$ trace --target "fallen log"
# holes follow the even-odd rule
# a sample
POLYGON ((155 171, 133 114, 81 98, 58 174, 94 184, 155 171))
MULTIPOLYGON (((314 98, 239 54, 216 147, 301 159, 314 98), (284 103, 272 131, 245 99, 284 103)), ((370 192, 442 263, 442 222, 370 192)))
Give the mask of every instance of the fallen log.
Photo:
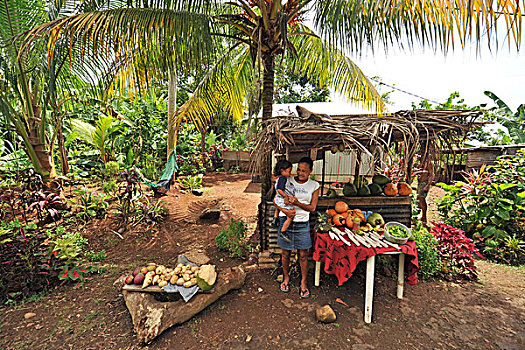
MULTIPOLYGON (((182 300, 170 301, 167 302, 157 301, 152 293, 138 292, 134 292, 121 290, 127 307, 131 315, 135 331, 140 342, 144 344, 149 344, 165 330, 175 325, 180 324, 185 322, 227 293, 233 289, 238 289, 244 284, 246 273, 243 267, 240 266, 218 271, 218 277, 213 289, 206 293, 198 293, 187 303, 182 300)), ((115 282, 115 285, 122 285, 120 279, 115 282)))

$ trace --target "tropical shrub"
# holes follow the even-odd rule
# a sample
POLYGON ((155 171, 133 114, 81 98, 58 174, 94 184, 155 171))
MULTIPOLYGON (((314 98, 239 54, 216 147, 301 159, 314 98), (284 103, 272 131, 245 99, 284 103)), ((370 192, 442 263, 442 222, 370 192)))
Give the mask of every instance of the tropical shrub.
POLYGON ((229 223, 227 228, 223 228, 219 234, 215 237, 216 244, 219 249, 228 251, 231 257, 236 257, 240 258, 244 257, 253 250, 252 246, 250 244, 247 240, 246 236, 247 232, 247 227, 245 223, 241 220, 237 221, 232 218, 229 223))
POLYGON ((436 275, 442 270, 442 264, 438 254, 438 249, 439 243, 435 236, 431 233, 423 226, 421 221, 417 221, 412 227, 413 238, 417 247, 419 269, 418 270, 418 277, 423 280, 427 280, 436 275))
POLYGON ((72 205, 78 209, 75 214, 82 222, 86 223, 94 219, 101 219, 106 217, 109 205, 108 200, 111 198, 108 196, 100 196, 94 193, 89 189, 85 187, 74 189, 77 195, 76 199, 78 200, 72 202, 72 205))
POLYGON ((474 259, 473 255, 483 258, 475 246, 472 239, 465 236, 464 231, 442 223, 434 223, 431 232, 436 238, 438 242, 437 250, 439 259, 442 264, 442 274, 446 277, 473 279, 477 279, 477 272, 474 263, 474 259))
POLYGON ((56 256, 48 254, 46 247, 44 246, 47 236, 34 228, 9 226, 4 224, 0 229, 0 268, 0 301, 15 301, 23 299, 44 289, 57 283, 58 272, 55 269, 56 256))
POLYGON ((451 185, 439 184, 446 192, 438 204, 438 209, 444 222, 465 231, 466 235, 473 238, 476 244, 488 258, 504 263, 517 264, 523 263, 525 256, 524 246, 525 228, 525 220, 523 216, 525 209, 525 188, 520 177, 525 176, 524 153, 520 152, 517 156, 512 157, 506 156, 499 158, 495 165, 487 168, 483 166, 480 170, 464 174, 465 181, 456 182, 451 185))

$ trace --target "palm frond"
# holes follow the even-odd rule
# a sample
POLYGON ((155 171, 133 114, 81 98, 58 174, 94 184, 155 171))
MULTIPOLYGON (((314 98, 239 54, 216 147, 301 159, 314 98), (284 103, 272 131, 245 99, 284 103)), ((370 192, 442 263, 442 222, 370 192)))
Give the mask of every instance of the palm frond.
POLYGON ((454 38, 458 38, 462 48, 469 39, 479 44, 482 40, 488 40, 489 45, 499 46, 496 35, 499 23, 505 22, 505 39, 509 45, 513 42, 520 48, 522 25, 522 17, 525 10, 525 0, 509 1, 461 0, 444 1, 440 0, 420 0, 416 1, 396 0, 359 0, 355 1, 339 0, 317 0, 313 5, 315 27, 324 39, 330 44, 351 52, 359 52, 366 45, 372 48, 382 44, 385 48, 393 44, 402 46, 403 41, 411 47, 418 43, 445 51, 456 46, 454 38))
MULTIPOLYGON (((297 52, 289 57, 290 70, 297 74, 304 76, 316 86, 325 87, 329 87, 340 93, 348 99, 356 101, 362 104, 371 110, 381 112, 385 111, 385 106, 380 95, 372 84, 361 70, 350 58, 346 56, 339 50, 324 43, 320 38, 313 35, 302 35, 291 35, 290 41, 297 52)), ((299 29, 301 33, 306 32, 312 34, 305 26, 299 29)))

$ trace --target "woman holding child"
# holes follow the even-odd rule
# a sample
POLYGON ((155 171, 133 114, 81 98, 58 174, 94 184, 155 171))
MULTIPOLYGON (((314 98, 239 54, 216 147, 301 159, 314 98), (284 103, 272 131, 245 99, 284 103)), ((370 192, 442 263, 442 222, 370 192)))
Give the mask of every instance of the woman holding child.
POLYGON ((293 196, 285 192, 284 201, 285 205, 279 200, 274 200, 274 203, 279 211, 278 244, 282 251, 283 279, 280 288, 282 292, 288 292, 290 285, 289 269, 290 265, 290 257, 291 251, 297 249, 298 251, 301 272, 300 295, 303 298, 307 298, 311 295, 307 285, 308 263, 308 252, 312 245, 310 233, 309 216, 311 212, 315 211, 317 205, 319 193, 319 183, 309 178, 313 168, 313 160, 306 156, 298 161, 297 176, 293 177, 289 176, 287 170, 284 175, 288 175, 286 181, 290 183, 285 188, 293 188, 293 196), (282 233, 281 230, 286 221, 290 225, 282 233), (289 205, 293 205, 293 209, 290 209, 289 205))

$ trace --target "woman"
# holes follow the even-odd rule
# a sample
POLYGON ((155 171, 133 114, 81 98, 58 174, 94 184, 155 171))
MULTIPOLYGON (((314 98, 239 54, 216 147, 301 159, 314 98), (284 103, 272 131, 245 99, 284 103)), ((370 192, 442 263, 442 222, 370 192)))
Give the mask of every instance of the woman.
POLYGON ((310 233, 309 216, 310 212, 315 211, 317 205, 319 193, 319 183, 310 179, 310 175, 313 169, 313 160, 307 156, 298 161, 297 176, 289 179, 295 188, 295 196, 291 198, 290 204, 294 205, 295 209, 288 209, 276 206, 280 211, 279 217, 280 221, 278 230, 280 231, 282 226, 286 220, 286 216, 293 216, 294 218, 292 223, 288 229, 288 235, 291 241, 289 243, 281 237, 278 238, 278 244, 282 251, 283 281, 280 287, 281 291, 285 292, 289 292, 289 279, 290 255, 292 250, 298 249, 301 272, 301 277, 300 294, 301 298, 307 298, 311 295, 307 285, 308 265, 308 252, 312 245, 310 233))

